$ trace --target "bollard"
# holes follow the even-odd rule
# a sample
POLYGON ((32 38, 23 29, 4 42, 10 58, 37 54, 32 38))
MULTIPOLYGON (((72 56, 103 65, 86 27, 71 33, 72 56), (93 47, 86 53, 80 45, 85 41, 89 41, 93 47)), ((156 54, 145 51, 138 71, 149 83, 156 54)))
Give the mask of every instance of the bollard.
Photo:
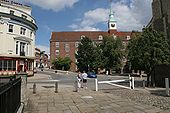
POLYGON ((134 77, 131 77, 130 82, 130 89, 134 89, 134 77))
POLYGON ((58 82, 56 82, 55 85, 55 93, 58 93, 58 82))
POLYGON ((34 82, 33 87, 33 94, 37 93, 36 92, 36 84, 34 82))
POLYGON ((79 90, 78 85, 78 81, 75 81, 75 92, 78 92, 78 88, 79 90))
POLYGON ((143 78, 143 89, 145 89, 145 80, 143 78))
POLYGON ((170 96, 169 91, 169 79, 167 78, 165 78, 165 82, 166 90, 166 95, 169 96, 170 96))
POLYGON ((129 86, 131 90, 132 88, 132 76, 131 78, 129 73, 129 86))
POLYGON ((95 91, 98 91, 98 81, 99 80, 95 79, 95 91))

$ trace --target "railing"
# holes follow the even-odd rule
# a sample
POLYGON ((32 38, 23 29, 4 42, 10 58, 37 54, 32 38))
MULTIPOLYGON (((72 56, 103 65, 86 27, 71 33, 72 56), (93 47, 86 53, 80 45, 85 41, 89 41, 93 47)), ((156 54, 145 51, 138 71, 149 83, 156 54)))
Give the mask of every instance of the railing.
POLYGON ((16 113, 19 107, 20 107, 21 101, 21 78, 18 78, 16 79, 11 80, 7 83, 0 83, 1 84, 0 87, 0 112, 3 113, 16 113))

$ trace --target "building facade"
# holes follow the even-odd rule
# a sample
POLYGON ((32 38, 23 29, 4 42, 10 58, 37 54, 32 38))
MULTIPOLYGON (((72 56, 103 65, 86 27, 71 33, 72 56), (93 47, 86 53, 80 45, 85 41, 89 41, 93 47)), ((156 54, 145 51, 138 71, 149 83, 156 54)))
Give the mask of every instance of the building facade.
POLYGON ((125 32, 117 31, 117 23, 114 17, 114 14, 110 11, 108 23, 108 31, 86 31, 68 32, 52 32, 51 38, 50 41, 50 59, 51 63, 58 57, 70 57, 70 58, 72 61, 70 70, 72 71, 76 71, 77 69, 76 63, 77 61, 75 57, 75 53, 77 52, 78 45, 80 42, 82 37, 86 37, 85 36, 89 38, 93 41, 97 42, 102 41, 104 36, 111 36, 114 38, 118 37, 122 38, 124 46, 125 45, 126 45, 130 39, 132 34, 132 32, 125 32))
POLYGON ((147 27, 150 27, 156 30, 164 33, 166 37, 170 40, 170 0, 153 0, 152 5, 152 12, 153 16, 150 22, 147 27))
POLYGON ((35 21, 36 20, 32 17, 31 12, 32 10, 30 6, 27 6, 13 1, 1 0, 0 1, 0 43, 1 41, 0 48, 0 75, 4 75, 8 74, 9 75, 12 73, 27 72, 29 76, 30 75, 33 75, 33 70, 35 54, 35 36, 37 28, 35 21))
POLYGON ((41 57, 40 52, 41 52, 39 48, 35 48, 35 54, 34 67, 39 67, 40 65, 40 59, 41 57))

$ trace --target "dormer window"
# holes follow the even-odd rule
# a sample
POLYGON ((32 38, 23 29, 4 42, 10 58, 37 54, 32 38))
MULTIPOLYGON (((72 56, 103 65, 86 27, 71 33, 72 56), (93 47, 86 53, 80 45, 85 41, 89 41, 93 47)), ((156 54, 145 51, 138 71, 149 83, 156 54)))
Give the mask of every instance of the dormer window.
POLYGON ((130 40, 131 39, 130 36, 127 36, 127 40, 130 40))
POLYGON ((79 42, 75 42, 75 47, 78 47, 79 46, 79 42))
POLYGON ((83 40, 81 39, 85 38, 85 35, 81 35, 80 39, 83 40))
POLYGON ((103 40, 103 36, 101 35, 99 35, 98 39, 101 40, 103 40))

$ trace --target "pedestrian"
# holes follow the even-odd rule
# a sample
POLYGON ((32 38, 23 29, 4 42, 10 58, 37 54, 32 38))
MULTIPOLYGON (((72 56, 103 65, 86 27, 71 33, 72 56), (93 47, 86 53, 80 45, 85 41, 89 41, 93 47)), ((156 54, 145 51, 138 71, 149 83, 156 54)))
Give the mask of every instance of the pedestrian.
POLYGON ((82 75, 80 71, 79 71, 77 75, 77 84, 78 88, 82 87, 82 75))
POLYGON ((87 74, 84 70, 82 75, 83 81, 83 88, 84 86, 87 90, 87 74))

